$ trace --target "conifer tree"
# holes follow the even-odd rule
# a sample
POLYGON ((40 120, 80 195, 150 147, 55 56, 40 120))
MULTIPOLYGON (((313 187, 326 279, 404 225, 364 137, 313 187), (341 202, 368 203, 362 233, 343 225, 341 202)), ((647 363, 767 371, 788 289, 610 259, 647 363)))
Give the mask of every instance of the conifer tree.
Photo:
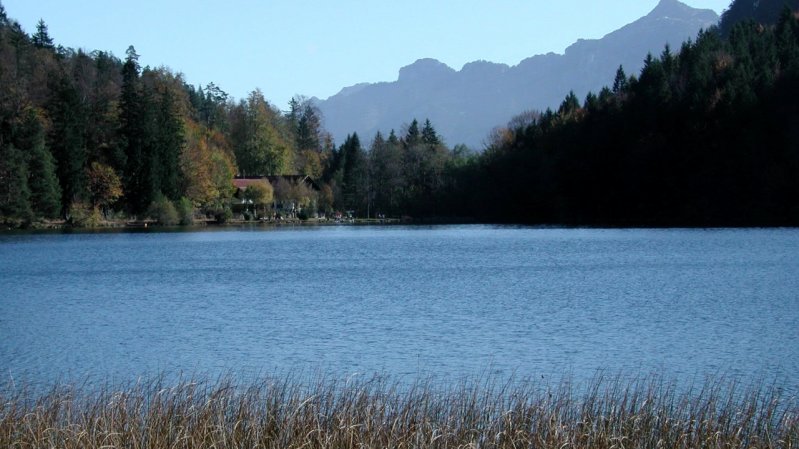
POLYGON ((296 132, 297 131, 301 115, 302 115, 300 98, 299 96, 295 96, 290 99, 289 104, 289 110, 286 118, 288 122, 289 127, 296 132))
POLYGON ((53 39, 49 35, 48 28, 44 20, 40 19, 37 25, 37 29, 36 33, 32 37, 32 41, 35 47, 39 48, 54 49, 54 44, 53 39))
POLYGON ((201 88, 200 93, 202 100, 200 110, 201 120, 210 128, 226 129, 227 125, 223 110, 227 102, 228 94, 212 82, 206 85, 205 93, 203 97, 201 88))
POLYGON ((583 107, 590 113, 596 112, 599 108, 600 102, 598 96, 592 92, 589 92, 586 96, 583 107))
POLYGON ((138 60, 139 56, 132 45, 126 51, 127 56, 122 69, 122 85, 120 99, 120 136, 121 146, 124 150, 126 164, 123 179, 123 188, 129 208, 136 213, 144 212, 149 205, 149 196, 144 194, 146 165, 145 156, 145 123, 143 102, 140 85, 140 77, 138 60))
POLYGON ((421 133, 421 139, 424 144, 431 146, 436 146, 441 144, 441 141, 438 135, 429 119, 426 119, 421 133))
POLYGON ((73 202, 79 202, 86 198, 86 181, 85 172, 87 160, 86 142, 85 137, 87 124, 87 111, 72 81, 66 76, 62 76, 54 90, 54 96, 50 104, 49 111, 53 125, 50 140, 52 144, 52 151, 57 161, 57 171, 62 191, 62 210, 66 211, 73 202))
POLYGON ((612 90, 614 94, 618 94, 622 93, 627 89, 628 83, 628 79, 622 66, 620 65, 617 71, 615 76, 613 85, 612 90))
POLYGON ((389 134, 389 136, 387 140, 389 144, 398 145, 399 145, 400 142, 395 133, 394 129, 392 129, 389 134))
POLYGON ((320 132, 321 124, 316 109, 310 104, 306 104, 304 108, 297 124, 297 150, 313 150, 318 151, 320 147, 320 132))
POLYGON ((0 140, 0 218, 29 220, 32 215, 30 200, 30 191, 28 185, 28 170, 24 153, 11 143, 0 140))
POLYGON ((369 164, 371 184, 374 198, 374 211, 378 213, 393 215, 401 213, 400 204, 404 182, 402 175, 403 165, 401 144, 392 130, 388 139, 384 139, 381 133, 377 133, 371 146, 369 156, 370 160, 369 164))
POLYGON ((28 185, 30 192, 30 203, 34 215, 53 219, 59 215, 61 208, 61 191, 56 174, 55 160, 46 146, 44 127, 38 114, 30 108, 26 113, 16 133, 16 139, 18 147, 27 153, 28 163, 28 185))
POLYGON ((567 118, 573 116, 574 112, 578 110, 580 106, 579 101, 574 92, 570 91, 561 104, 558 111, 559 115, 563 118, 567 118))
POLYGON ((162 97, 158 120, 159 126, 155 158, 160 168, 159 172, 160 178, 157 184, 159 190, 169 199, 176 200, 181 196, 179 188, 181 179, 179 163, 184 143, 184 133, 181 120, 177 113, 174 97, 170 90, 166 89, 162 97))
POLYGON ((5 27, 8 23, 8 18, 4 7, 1 1, 0 3, 0 27, 5 27))
POLYGON ((352 135, 348 135, 340 150, 343 161, 342 191, 344 207, 359 211, 365 197, 367 178, 367 168, 365 156, 357 133, 353 133, 352 135))
POLYGON ((418 121, 414 118, 409 127, 404 140, 406 148, 409 148, 417 145, 421 142, 421 138, 418 121))

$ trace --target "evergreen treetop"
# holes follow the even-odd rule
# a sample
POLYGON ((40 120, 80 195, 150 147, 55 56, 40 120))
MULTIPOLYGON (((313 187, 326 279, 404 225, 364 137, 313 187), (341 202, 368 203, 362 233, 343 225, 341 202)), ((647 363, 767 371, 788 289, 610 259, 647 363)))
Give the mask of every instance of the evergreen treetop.
POLYGON ((54 49, 54 44, 53 39, 49 35, 48 28, 46 24, 41 18, 37 24, 37 29, 36 33, 32 37, 32 41, 35 47, 39 48, 54 49))

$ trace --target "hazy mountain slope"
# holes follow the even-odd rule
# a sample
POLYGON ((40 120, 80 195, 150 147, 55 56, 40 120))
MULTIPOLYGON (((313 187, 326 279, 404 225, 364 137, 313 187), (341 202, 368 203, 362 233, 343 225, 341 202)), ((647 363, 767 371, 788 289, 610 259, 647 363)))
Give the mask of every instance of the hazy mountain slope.
POLYGON ((718 22, 718 16, 711 10, 694 9, 675 0, 663 0, 650 14, 597 40, 580 40, 566 49, 563 55, 553 53, 531 57, 512 67, 483 61, 469 63, 457 71, 433 59, 422 59, 400 69, 398 81, 373 84, 362 84, 346 88, 326 100, 316 100, 325 118, 325 126, 340 143, 348 133, 356 132, 368 143, 377 131, 397 130, 415 117, 421 120, 429 118, 449 145, 464 143, 475 148, 481 148, 484 139, 492 128, 505 123, 516 114, 528 109, 556 108, 571 89, 582 99, 589 90, 596 91, 611 82, 620 63, 630 75, 639 72, 647 53, 660 54, 667 43, 677 50, 684 40, 694 37, 701 28, 706 28, 718 22))

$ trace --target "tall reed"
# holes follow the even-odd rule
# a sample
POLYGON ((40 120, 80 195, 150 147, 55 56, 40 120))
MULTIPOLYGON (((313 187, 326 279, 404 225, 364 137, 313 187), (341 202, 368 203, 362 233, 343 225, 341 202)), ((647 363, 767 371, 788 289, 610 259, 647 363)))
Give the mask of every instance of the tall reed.
POLYGON ((680 388, 656 378, 628 380, 599 378, 583 388, 564 381, 553 387, 533 382, 463 382, 442 387, 429 380, 403 385, 382 377, 360 380, 320 380, 305 382, 288 376, 281 378, 264 378, 242 384, 229 379, 211 380, 184 379, 170 383, 161 378, 117 388, 92 388, 59 384, 43 394, 9 385, 0 392, 0 447, 86 449, 125 448, 562 448, 791 448, 799 445, 799 409, 795 398, 782 396, 779 389, 768 386, 743 388, 731 382, 709 381, 696 388, 680 388))

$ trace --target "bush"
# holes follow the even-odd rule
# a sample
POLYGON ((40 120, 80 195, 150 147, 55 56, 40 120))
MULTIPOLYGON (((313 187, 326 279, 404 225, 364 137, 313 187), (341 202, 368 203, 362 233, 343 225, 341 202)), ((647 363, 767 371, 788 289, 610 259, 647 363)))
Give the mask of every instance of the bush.
POLYGON ((162 195, 154 200, 148 209, 147 214, 149 217, 157 221, 160 225, 171 226, 177 224, 179 221, 178 213, 175 207, 169 199, 162 195))
POLYGON ((214 212, 214 217, 217 223, 221 224, 225 223, 233 217, 232 211, 229 206, 225 206, 219 209, 214 212))
POLYGON ((67 215, 67 220, 70 225, 76 227, 93 228, 100 227, 103 222, 103 216, 99 209, 91 206, 87 203, 79 202, 70 204, 67 215))
POLYGON ((191 201, 185 197, 182 197, 177 203, 177 211, 179 219, 179 223, 182 225, 189 225, 193 224, 194 220, 194 207, 191 201))

